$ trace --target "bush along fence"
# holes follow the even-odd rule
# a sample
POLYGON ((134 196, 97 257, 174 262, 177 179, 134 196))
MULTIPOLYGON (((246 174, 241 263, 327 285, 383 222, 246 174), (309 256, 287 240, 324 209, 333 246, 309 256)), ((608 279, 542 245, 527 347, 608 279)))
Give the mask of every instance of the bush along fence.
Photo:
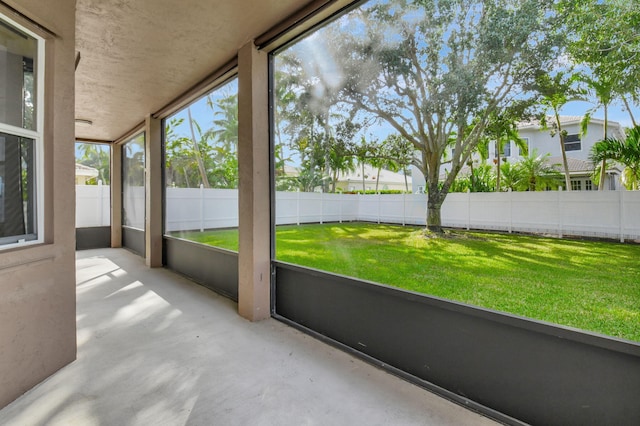
MULTIPOLYGON (((545 192, 454 193, 448 195, 442 209, 442 226, 454 228, 549 234, 561 237, 566 235, 617 239, 621 241, 640 240, 640 191, 549 191, 545 192)), ((276 192, 276 225, 358 221, 399 224, 425 225, 426 194, 381 194, 377 195, 276 192)), ((226 228, 238 226, 238 190, 193 188, 166 188, 165 232, 226 228)), ((99 226, 109 214, 109 203, 102 203, 103 211, 97 208, 98 191, 109 194, 109 187, 86 186, 77 193, 76 226, 99 226)), ((140 191, 141 196, 129 201, 129 205, 140 205, 135 211, 144 211, 144 193, 140 191)))

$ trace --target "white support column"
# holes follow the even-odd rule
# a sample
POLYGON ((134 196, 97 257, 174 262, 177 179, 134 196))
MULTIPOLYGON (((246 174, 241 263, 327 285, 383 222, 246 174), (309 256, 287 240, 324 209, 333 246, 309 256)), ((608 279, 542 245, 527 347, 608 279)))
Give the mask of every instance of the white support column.
POLYGON ((271 314, 270 291, 270 229, 271 225, 270 218, 269 127, 268 100, 268 55, 256 48, 252 41, 242 47, 238 53, 238 74, 239 96, 238 113, 239 127, 238 131, 239 189, 239 273, 238 304, 239 314, 253 322, 269 318, 271 314))
POLYGON ((155 119, 148 115, 145 122, 145 153, 146 165, 145 182, 146 194, 145 245, 146 255, 145 262, 148 267, 162 267, 162 213, 163 209, 162 198, 162 146, 161 142, 162 138, 162 127, 160 119, 155 119))

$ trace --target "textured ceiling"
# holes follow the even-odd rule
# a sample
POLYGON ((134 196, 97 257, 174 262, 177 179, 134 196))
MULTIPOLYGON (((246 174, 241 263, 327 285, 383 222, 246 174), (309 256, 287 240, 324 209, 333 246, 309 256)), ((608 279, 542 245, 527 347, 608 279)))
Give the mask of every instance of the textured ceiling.
POLYGON ((143 121, 146 114, 156 112, 212 72, 232 59, 242 45, 260 35, 311 1, 308 0, 78 0, 76 18, 76 50, 80 52, 81 58, 76 73, 76 118, 94 121, 90 127, 76 125, 76 138, 113 141, 143 121))

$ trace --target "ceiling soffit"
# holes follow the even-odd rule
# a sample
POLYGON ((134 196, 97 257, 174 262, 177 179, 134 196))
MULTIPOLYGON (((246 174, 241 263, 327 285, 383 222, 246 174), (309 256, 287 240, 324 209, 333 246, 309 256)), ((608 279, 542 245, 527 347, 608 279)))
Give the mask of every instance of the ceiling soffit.
MULTIPOLYGON (((325 15, 345 5, 349 1, 251 0, 236 1, 218 0, 78 0, 76 16, 76 50, 80 52, 81 58, 76 73, 76 118, 91 120, 94 124, 88 127, 76 125, 77 139, 113 141, 142 122, 146 115, 160 110, 235 57, 240 47, 275 28, 289 16, 309 5, 330 3, 330 7, 325 15)), ((314 16, 308 26, 322 17, 314 16)))

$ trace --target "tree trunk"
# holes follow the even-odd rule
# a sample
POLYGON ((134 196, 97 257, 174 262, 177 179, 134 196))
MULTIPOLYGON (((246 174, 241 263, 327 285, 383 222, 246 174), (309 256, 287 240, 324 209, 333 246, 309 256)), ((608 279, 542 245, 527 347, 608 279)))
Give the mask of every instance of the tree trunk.
POLYGON ((193 125, 193 121, 189 107, 187 110, 191 134, 194 147, 194 154, 196 158, 197 163, 202 182, 205 188, 210 188, 210 186, 206 172, 206 170, 202 159, 197 140, 196 141, 193 125))
POLYGON ((625 96, 623 96, 622 99, 627 110, 630 116, 632 123, 633 127, 636 127, 637 125, 636 121, 628 102, 625 96))
POLYGON ((332 188, 331 193, 335 193, 336 191, 337 177, 337 173, 338 173, 335 169, 332 174, 332 188))
POLYGON ((379 183, 379 179, 381 168, 379 167, 377 171, 376 183, 375 192, 378 193, 379 183))
POLYGON ((185 178, 186 187, 189 188, 190 188, 189 177, 188 179, 188 174, 187 170, 185 166, 183 166, 183 170, 185 178))
POLYGON ((363 195, 364 195, 366 191, 365 184, 365 165, 363 161, 362 164, 362 168, 361 166, 362 172, 362 187, 363 195))
MULTIPOLYGON (((282 170, 281 170, 283 179, 284 178, 286 178, 286 171, 285 167, 286 163, 284 159, 284 146, 282 143, 280 146, 281 150, 281 154, 282 170)), ((279 126, 275 126, 276 128, 279 126)))
POLYGON ((408 186, 407 171, 408 170, 404 169, 404 173, 405 187, 405 192, 409 193, 408 189, 408 186))
POLYGON ((501 168, 500 170, 501 162, 501 155, 500 144, 497 140, 496 144, 497 156, 497 160, 496 181, 496 192, 500 192, 501 188, 500 189, 501 173, 501 168))
MULTIPOLYGON (((603 191, 605 190, 606 170, 606 158, 603 158, 601 163, 600 172, 600 176, 598 190, 603 191)), ((604 132, 603 139, 607 139, 608 127, 608 112, 607 103, 604 106, 604 132)))
POLYGON ((565 178, 566 191, 571 191, 571 184, 568 163, 566 155, 564 134, 562 130, 560 119, 558 111, 554 111, 560 142, 565 178))
POLYGON ((444 233, 441 222, 441 208, 444 198, 437 188, 437 181, 435 185, 429 185, 427 205, 427 229, 431 232, 440 234, 444 233))
POLYGON ((599 192, 600 191, 604 191, 605 189, 606 175, 606 159, 603 159, 600 166, 600 177, 598 187, 599 192))

